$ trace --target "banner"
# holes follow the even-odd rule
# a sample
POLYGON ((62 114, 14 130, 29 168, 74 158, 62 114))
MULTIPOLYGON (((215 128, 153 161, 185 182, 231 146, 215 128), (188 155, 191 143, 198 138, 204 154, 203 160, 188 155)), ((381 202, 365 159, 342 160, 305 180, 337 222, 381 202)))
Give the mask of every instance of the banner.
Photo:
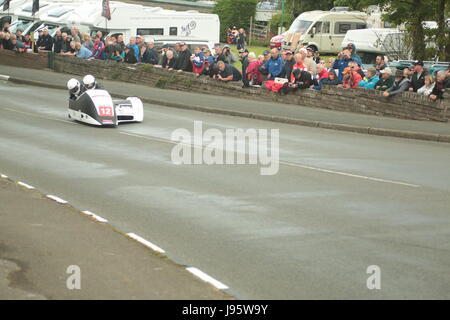
POLYGON ((9 10, 10 4, 10 0, 5 0, 3 8, 3 11, 5 11, 9 10))
POLYGON ((109 0, 103 0, 102 5, 102 16, 106 18, 107 20, 111 20, 111 16, 109 0))
POLYGON ((32 16, 34 16, 36 12, 40 11, 39 10, 39 0, 33 0, 32 11, 32 16))

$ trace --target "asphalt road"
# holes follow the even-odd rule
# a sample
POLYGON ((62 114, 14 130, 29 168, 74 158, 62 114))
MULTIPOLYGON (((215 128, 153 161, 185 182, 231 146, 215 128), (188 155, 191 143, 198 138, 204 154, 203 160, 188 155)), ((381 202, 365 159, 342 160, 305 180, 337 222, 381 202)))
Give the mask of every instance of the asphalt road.
POLYGON ((178 262, 194 265, 230 287, 230 292, 239 298, 262 299, 337 299, 450 298, 450 148, 449 144, 364 135, 303 127, 147 105, 145 123, 124 125, 114 129, 100 129, 68 121, 66 117, 67 93, 63 91, 1 83, 0 88, 0 172, 67 200, 75 206, 96 212, 124 232, 134 232, 166 250, 170 258, 178 262), (280 130, 280 171, 274 176, 261 176, 259 165, 174 165, 170 157, 173 146, 168 140, 175 129, 184 128, 193 131, 193 120, 202 120, 205 128, 275 128, 280 130), (381 268, 381 290, 368 290, 366 268, 375 264, 381 268))

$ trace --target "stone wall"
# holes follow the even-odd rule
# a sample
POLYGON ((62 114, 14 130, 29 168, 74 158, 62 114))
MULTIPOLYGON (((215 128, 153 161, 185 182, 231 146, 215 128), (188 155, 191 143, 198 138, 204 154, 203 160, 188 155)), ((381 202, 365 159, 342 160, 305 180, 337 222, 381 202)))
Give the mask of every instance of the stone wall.
POLYGON ((21 67, 35 69, 43 69, 48 68, 48 54, 44 52, 41 52, 37 54, 33 53, 20 53, 15 51, 5 50, 0 50, 0 64, 21 67))
MULTIPOLYGON (((180 73, 156 68, 151 65, 143 65, 137 66, 111 61, 83 60, 71 57, 48 54, 49 67, 58 72, 67 73, 82 76, 88 74, 92 74, 100 79, 113 80, 141 84, 159 88, 217 95, 262 101, 272 101, 297 105, 374 115, 388 116, 406 119, 427 120, 447 122, 450 117, 450 98, 435 102, 423 96, 413 93, 406 93, 390 98, 382 97, 381 92, 375 90, 361 89, 345 89, 333 86, 327 86, 320 91, 308 90, 299 90, 295 93, 284 96, 259 88, 242 88, 240 83, 226 83, 206 77, 197 77, 191 73, 180 73)), ((47 67, 47 54, 22 54, 1 50, 0 55, 1 63, 41 69, 47 67)))

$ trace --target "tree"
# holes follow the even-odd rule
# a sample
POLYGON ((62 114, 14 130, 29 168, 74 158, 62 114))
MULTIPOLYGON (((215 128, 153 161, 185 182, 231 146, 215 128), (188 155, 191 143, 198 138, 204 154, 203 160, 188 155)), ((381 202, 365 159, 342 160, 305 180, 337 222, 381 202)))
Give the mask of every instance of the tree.
MULTIPOLYGON (((293 14, 295 18, 296 17, 303 12, 307 11, 320 10, 330 10, 333 6, 334 0, 313 0, 315 1, 309 0, 285 0, 285 8, 286 12, 293 14)), ((280 3, 281 5, 281 0, 280 3)))
MULTIPOLYGON (((282 14, 281 13, 273 15, 270 21, 271 32, 273 33, 277 33, 278 31, 278 27, 279 27, 281 23, 281 20, 282 14)), ((283 19, 283 27, 287 29, 288 29, 294 20, 295 19, 293 15, 290 13, 285 13, 283 19)))
POLYGON ((251 17, 254 17, 256 13, 256 6, 259 0, 218 0, 214 8, 213 12, 219 16, 221 25, 221 33, 222 37, 226 37, 226 30, 231 27, 235 26, 239 28, 249 29, 251 17))

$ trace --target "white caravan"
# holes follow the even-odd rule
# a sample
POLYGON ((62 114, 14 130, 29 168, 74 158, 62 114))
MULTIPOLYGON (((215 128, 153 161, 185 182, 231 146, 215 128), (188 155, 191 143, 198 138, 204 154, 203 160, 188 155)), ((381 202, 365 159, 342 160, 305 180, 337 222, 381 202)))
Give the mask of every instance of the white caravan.
POLYGON ((102 15, 101 2, 82 5, 76 8, 71 15, 67 17, 67 24, 77 24, 88 26, 93 34, 98 31, 112 35, 119 34, 123 34, 126 42, 132 37, 137 35, 146 36, 175 36, 188 38, 193 37, 204 39, 217 43, 220 35, 220 24, 219 17, 214 14, 206 14, 195 11, 181 11, 165 10, 159 7, 149 7, 138 5, 112 1, 110 4, 111 20, 107 20, 102 15))
POLYGON ((410 51, 405 44, 403 31, 396 29, 374 28, 369 29, 355 30, 349 30, 341 44, 341 48, 345 46, 349 43, 353 43, 357 50, 357 54, 361 57, 363 64, 374 64, 376 56, 380 54, 385 56, 390 60, 407 59, 410 51))
POLYGON ((301 14, 295 19, 288 30, 283 42, 283 47, 288 47, 294 51, 300 43, 317 51, 331 53, 336 53, 340 51, 342 42, 348 30, 363 29, 367 28, 367 20, 368 16, 366 13, 358 11, 309 11, 301 14))

